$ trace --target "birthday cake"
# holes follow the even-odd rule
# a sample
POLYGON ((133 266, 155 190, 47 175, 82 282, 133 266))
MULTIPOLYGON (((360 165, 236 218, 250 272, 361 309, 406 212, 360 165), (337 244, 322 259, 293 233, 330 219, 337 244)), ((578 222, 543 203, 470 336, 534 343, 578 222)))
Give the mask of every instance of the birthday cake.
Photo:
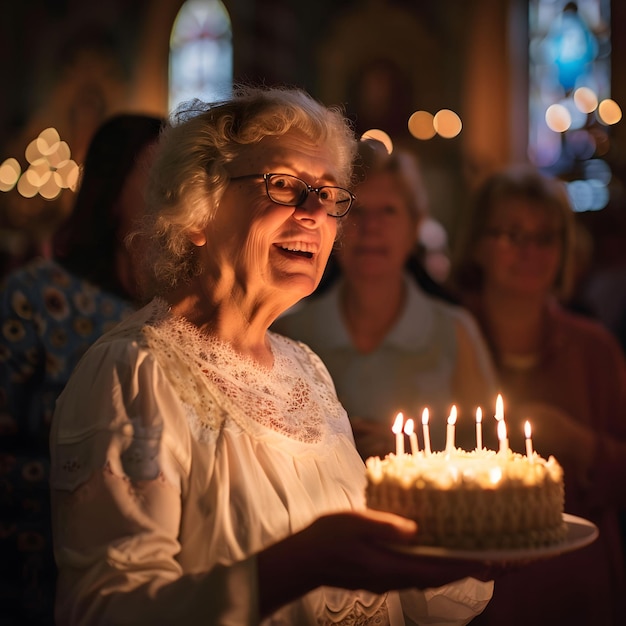
POLYGON ((563 520, 564 492, 562 468, 553 456, 546 460, 535 452, 529 457, 507 449, 499 452, 485 449, 470 451, 455 448, 447 451, 428 453, 420 451, 415 454, 389 454, 385 458, 371 457, 366 461, 367 490, 366 495, 368 508, 392 512, 413 519, 418 523, 417 544, 463 550, 524 549, 554 545, 566 539, 566 526, 563 520))

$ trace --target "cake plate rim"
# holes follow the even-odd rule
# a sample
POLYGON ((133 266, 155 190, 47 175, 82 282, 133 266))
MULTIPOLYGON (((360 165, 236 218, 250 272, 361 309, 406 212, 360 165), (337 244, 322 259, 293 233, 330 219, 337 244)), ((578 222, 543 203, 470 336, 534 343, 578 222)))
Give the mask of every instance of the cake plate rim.
POLYGON ((599 534, 599 528, 592 522, 579 516, 563 513, 563 519, 567 528, 567 534, 565 539, 557 544, 535 548, 499 549, 478 550, 458 549, 430 546, 392 544, 393 548, 399 551, 418 556, 432 557, 440 559, 481 561, 486 562, 517 562, 532 561, 550 558, 585 547, 595 541, 599 534))

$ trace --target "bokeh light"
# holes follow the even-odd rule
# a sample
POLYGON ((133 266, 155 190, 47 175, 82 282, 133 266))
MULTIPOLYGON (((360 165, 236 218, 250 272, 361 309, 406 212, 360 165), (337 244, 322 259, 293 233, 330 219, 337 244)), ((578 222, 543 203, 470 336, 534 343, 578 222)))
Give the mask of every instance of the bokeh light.
POLYGON ((71 151, 67 142, 61 140, 59 133, 54 127, 45 128, 34 140, 29 142, 25 150, 25 158, 29 165, 23 173, 19 162, 12 157, 4 161, 0 167, 0 191, 7 192, 14 188, 24 197, 31 198, 38 194, 46 200, 52 200, 58 197, 63 189, 75 190, 78 184, 80 171, 78 164, 71 159, 71 151))
POLYGON ((393 150, 393 143, 391 138, 385 131, 378 129, 371 129, 362 134, 361 141, 371 139, 376 140, 382 143, 389 154, 391 154, 393 150))
POLYGON ((433 122, 434 117, 431 113, 421 110, 413 113, 408 120, 408 128, 411 135, 417 139, 424 140, 428 140, 435 136, 436 132, 433 122))
POLYGON ((547 125, 552 131, 560 133, 567 131, 571 125, 571 115, 567 108, 561 104, 553 104, 547 108, 545 115, 545 120, 547 125))
POLYGON ((456 137, 461 131, 462 127, 462 123, 460 117, 455 112, 448 109, 442 109, 436 113, 433 119, 433 126, 436 131, 441 137, 448 138, 456 137))
POLYGON ((596 94, 590 87, 581 87, 576 89, 573 96, 574 102, 579 111, 586 114, 591 113, 596 110, 598 103, 598 99, 596 94))
POLYGON ((607 186, 602 181, 594 179, 588 180, 577 180, 567 183, 567 190, 574 210, 578 212, 597 211, 605 208, 608 203, 610 194, 607 186))
POLYGON ((21 167, 17 159, 11 157, 5 160, 0 166, 0 190, 5 192, 10 190, 16 185, 21 173, 21 167))
POLYGON ((597 113, 599 121, 607 125, 612 125, 618 123, 622 117, 622 112, 617 102, 611 99, 605 99, 599 103, 597 113))

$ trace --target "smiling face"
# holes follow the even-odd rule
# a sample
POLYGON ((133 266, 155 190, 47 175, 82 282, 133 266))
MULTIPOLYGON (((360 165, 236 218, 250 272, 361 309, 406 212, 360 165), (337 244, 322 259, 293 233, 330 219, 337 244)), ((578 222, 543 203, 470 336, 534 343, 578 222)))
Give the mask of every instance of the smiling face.
POLYGON ((388 172, 371 174, 365 181, 358 185, 355 191, 357 199, 342 228, 341 242, 337 252, 337 259, 347 280, 367 280, 396 277, 401 275, 406 261, 415 245, 417 234, 417 220, 409 211, 406 199, 394 175, 388 172))
MULTIPOLYGON (((327 215, 316 194, 311 192, 301 207, 282 206, 268 199, 264 180, 260 177, 231 180, 221 199, 215 217, 203 231, 191 235, 192 242, 198 245, 206 275, 213 277, 218 293, 221 289, 250 301, 275 303, 276 308, 283 310, 314 291, 320 281, 337 232, 337 219, 327 215)), ((314 187, 336 184, 336 168, 329 148, 314 143, 301 133, 293 131, 279 137, 266 137, 256 144, 246 146, 228 168, 231 177, 246 176, 253 174, 282 173, 299 177, 314 187)))

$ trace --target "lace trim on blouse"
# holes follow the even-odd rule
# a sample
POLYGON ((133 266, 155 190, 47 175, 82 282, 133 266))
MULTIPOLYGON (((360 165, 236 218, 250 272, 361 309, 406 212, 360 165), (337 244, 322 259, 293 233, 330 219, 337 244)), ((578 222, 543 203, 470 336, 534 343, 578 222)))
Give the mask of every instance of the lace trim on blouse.
POLYGON ((337 400, 332 383, 318 357, 301 344, 273 333, 268 333, 275 364, 270 368, 263 368, 251 359, 238 354, 229 344, 201 332, 184 318, 173 316, 164 301, 157 298, 149 306, 150 315, 141 331, 145 343, 163 368, 166 375, 183 402, 194 410, 195 420, 189 416, 193 434, 202 441, 215 435, 228 415, 243 431, 260 436, 259 426, 304 443, 319 443, 328 432, 345 433, 348 429, 344 410, 337 400))

